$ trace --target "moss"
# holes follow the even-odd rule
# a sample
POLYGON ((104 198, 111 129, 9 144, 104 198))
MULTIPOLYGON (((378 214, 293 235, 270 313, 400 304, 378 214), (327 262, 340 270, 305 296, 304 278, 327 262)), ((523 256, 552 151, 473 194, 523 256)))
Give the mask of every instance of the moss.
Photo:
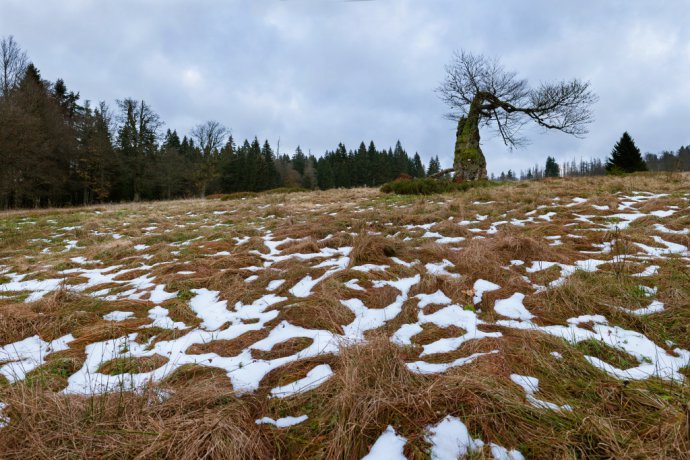
POLYGON ((454 168, 456 172, 456 176, 464 180, 479 180, 486 179, 487 175, 486 168, 486 161, 480 147, 479 121, 480 121, 479 107, 483 99, 478 94, 471 103, 467 116, 459 118, 456 137, 454 161, 454 168))

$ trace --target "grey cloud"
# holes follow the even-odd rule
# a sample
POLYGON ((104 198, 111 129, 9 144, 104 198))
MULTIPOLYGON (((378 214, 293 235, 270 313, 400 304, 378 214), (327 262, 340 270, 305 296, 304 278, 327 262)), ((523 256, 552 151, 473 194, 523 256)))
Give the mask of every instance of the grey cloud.
POLYGON ((389 146, 399 139, 409 151, 419 151, 426 160, 437 153, 446 165, 452 162, 454 125, 442 117, 446 111, 433 92, 454 49, 462 48, 502 58, 506 66, 533 82, 575 77, 589 79, 601 99, 595 107, 596 120, 585 140, 531 128, 527 131, 532 143, 513 152, 484 132, 484 147, 491 171, 523 168, 554 154, 559 160, 605 156, 624 129, 630 132, 644 151, 657 151, 690 143, 687 121, 690 105, 690 11, 685 0, 666 1, 661 5, 644 1, 598 2, 507 1, 463 2, 455 0, 378 0, 367 2, 344 2, 327 0, 125 1, 120 2, 8 0, 0 8, 0 29, 4 35, 13 34, 48 79, 64 78, 69 87, 81 91, 83 98, 109 101, 130 96, 146 99, 171 127, 183 133, 205 119, 216 119, 231 127, 236 137, 281 138, 282 151, 299 145, 318 154, 342 141, 352 149, 362 140, 372 139, 380 146, 389 146))

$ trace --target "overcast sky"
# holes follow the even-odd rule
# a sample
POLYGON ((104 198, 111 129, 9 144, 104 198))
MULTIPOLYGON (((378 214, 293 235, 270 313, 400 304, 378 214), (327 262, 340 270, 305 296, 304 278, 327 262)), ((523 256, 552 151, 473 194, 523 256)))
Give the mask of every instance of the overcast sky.
POLYGON ((623 131, 628 130, 644 153, 690 145, 690 5, 688 0, 638 1, 581 0, 577 2, 545 0, 530 1, 392 0, 354 1, 322 0, 111 0, 2 0, 0 7, 0 36, 13 35, 48 80, 63 78, 69 88, 80 92, 83 99, 113 101, 126 97, 144 98, 170 127, 185 135, 196 124, 213 118, 231 128, 236 139, 258 136, 273 143, 281 139, 281 152, 292 152, 297 145, 318 155, 342 142, 349 148, 356 148, 361 140, 374 140, 378 147, 393 145, 398 138, 409 152, 419 151, 426 164, 431 155, 439 155, 444 166, 452 165, 455 124, 443 118, 446 109, 433 92, 444 76, 444 66, 458 48, 501 58, 506 67, 533 83, 577 77, 589 81, 600 99, 594 107, 595 119, 585 140, 534 128, 526 131, 532 143, 512 152, 485 131, 482 141, 490 172, 524 168, 535 163, 543 164, 548 154, 560 160, 606 156, 623 131))

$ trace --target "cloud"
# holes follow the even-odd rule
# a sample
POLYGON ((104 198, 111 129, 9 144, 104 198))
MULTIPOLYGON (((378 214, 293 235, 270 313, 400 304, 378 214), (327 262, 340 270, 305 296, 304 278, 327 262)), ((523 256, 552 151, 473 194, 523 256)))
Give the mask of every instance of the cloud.
POLYGON ((589 136, 582 140, 532 127, 525 132, 533 142, 522 150, 510 151, 487 131, 483 132, 483 145, 491 171, 526 168, 554 154, 560 160, 606 156, 621 133, 628 129, 644 152, 671 149, 690 143, 686 120, 690 107, 690 28, 690 12, 684 0, 669 0, 660 5, 642 1, 569 3, 534 0, 527 2, 432 0, 378 0, 360 3, 329 0, 202 0, 194 2, 180 0, 122 1, 117 2, 6 0, 0 13, 0 30, 15 36, 47 79, 64 78, 69 87, 80 91, 83 98, 109 101, 129 96, 147 100, 169 126, 185 134, 196 124, 212 118, 230 127, 236 138, 259 136, 292 148, 298 144, 318 155, 342 142, 354 149, 361 140, 373 140, 380 146, 391 146, 398 138, 409 151, 419 151, 425 160, 439 154, 444 165, 451 165, 455 126, 442 117, 446 110, 434 93, 453 50, 462 48, 501 58, 506 66, 533 82, 578 77, 589 80, 600 97, 589 136))

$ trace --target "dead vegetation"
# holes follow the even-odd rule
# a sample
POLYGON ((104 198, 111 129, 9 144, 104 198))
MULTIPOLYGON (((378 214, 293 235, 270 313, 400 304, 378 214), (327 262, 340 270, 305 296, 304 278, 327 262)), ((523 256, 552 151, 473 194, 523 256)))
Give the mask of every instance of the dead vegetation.
MULTIPOLYGON (((688 385, 654 378, 637 381, 617 379, 588 363, 588 355, 623 369, 640 365, 636 357, 596 340, 572 344, 546 334, 500 326, 494 304, 518 291, 527 294, 524 304, 538 326, 561 325, 578 315, 604 315, 612 326, 640 332, 672 356, 675 348, 690 349, 690 277, 686 255, 644 260, 641 245, 664 250, 657 238, 689 248, 688 186, 682 181, 650 173, 632 177, 553 179, 425 197, 388 196, 369 189, 238 197, 231 199, 113 205, 75 210, 41 210, 5 213, 0 221, 0 347, 37 335, 46 342, 72 333, 69 349, 50 354, 21 381, 13 383, 0 374, 0 400, 9 423, 0 430, 0 458, 362 458, 389 424, 408 440, 404 452, 411 459, 429 458, 428 428, 449 415, 461 418, 473 436, 488 444, 475 458, 490 458, 489 442, 519 450, 527 458, 689 458, 688 385), (187 354, 232 358, 248 350, 253 361, 285 360, 262 379, 256 393, 235 392, 229 371, 208 365, 186 364, 144 389, 91 396, 62 395, 70 376, 83 367, 88 345, 137 333, 134 341, 148 351, 158 343, 175 340, 202 326, 202 320, 189 305, 197 289, 215 290, 229 311, 239 311, 261 300, 274 280, 285 280, 269 294, 284 298, 264 310, 276 317, 230 340, 211 340, 190 345, 187 354), (292 358, 315 343, 310 337, 293 337, 261 349, 251 347, 281 323, 340 334, 357 318, 340 300, 359 298, 369 309, 380 311, 397 301, 399 289, 374 283, 418 276, 398 314, 364 335, 365 341, 342 342, 340 352, 301 359, 292 358), (425 323, 408 346, 397 346, 389 339, 399 328, 447 307, 433 302, 420 310, 416 296, 439 291, 461 308, 477 312, 480 331, 501 333, 500 337, 466 341, 454 351, 419 357, 424 345, 465 334, 465 328, 425 323), (151 327, 151 287, 144 288, 139 299, 117 300, 93 297, 100 290, 112 295, 132 289, 129 283, 146 274, 175 297, 160 303, 172 321, 185 323, 186 328, 151 327), (331 366, 334 376, 314 390, 285 398, 269 398, 271 388, 298 381, 322 363, 331 366), (574 271, 563 283, 536 293, 534 285, 545 286, 564 275, 561 266, 527 272, 533 260, 570 265, 584 258, 607 258, 595 272, 574 271), (19 274, 26 280, 61 279, 60 288, 28 304, 26 292, 1 290, 19 274), (535 397, 558 405, 571 404, 573 411, 555 411, 534 407, 510 374, 534 376, 541 382, 535 397), (419 360, 446 364, 477 353, 490 353, 473 362, 431 375, 413 374, 407 364, 419 360), (85 281, 78 268, 105 269, 130 270, 79 292, 71 288, 85 281), (652 215, 639 218, 622 230, 610 230, 610 213, 669 211, 677 211, 665 218, 652 215), (347 268, 331 273, 327 257, 297 257, 351 246, 347 268), (620 197, 641 190, 670 194, 619 210, 620 197), (255 422, 265 416, 276 418, 305 414, 306 422, 284 429, 255 422), (305 298, 289 291, 302 280, 324 277, 305 298), (474 282, 482 278, 501 287, 485 294, 475 306, 474 282), (272 263, 264 239, 270 233, 282 254, 296 256, 272 263), (647 307, 653 299, 662 302, 665 310, 642 317, 628 312, 647 307), (431 274, 425 265, 446 262, 449 275, 431 274), (132 313, 120 321, 107 321, 102 316, 115 311, 132 313), (654 264, 657 272, 641 278, 631 277, 654 264), (353 268, 369 264, 389 267, 361 272, 353 268), (442 243, 432 234, 465 239, 442 243), (78 240, 78 246, 66 250, 68 240, 78 240), (656 223, 678 233, 659 232, 656 223), (586 203, 571 202, 576 196, 588 199, 586 203)), ((165 356, 155 354, 145 357, 120 357, 100 364, 99 372, 109 375, 149 372, 175 364, 165 356)), ((586 331, 596 326, 592 321, 579 324, 586 331)), ((257 318, 246 318, 243 325, 259 324, 257 318)), ((678 371, 690 378, 690 366, 678 371)))

